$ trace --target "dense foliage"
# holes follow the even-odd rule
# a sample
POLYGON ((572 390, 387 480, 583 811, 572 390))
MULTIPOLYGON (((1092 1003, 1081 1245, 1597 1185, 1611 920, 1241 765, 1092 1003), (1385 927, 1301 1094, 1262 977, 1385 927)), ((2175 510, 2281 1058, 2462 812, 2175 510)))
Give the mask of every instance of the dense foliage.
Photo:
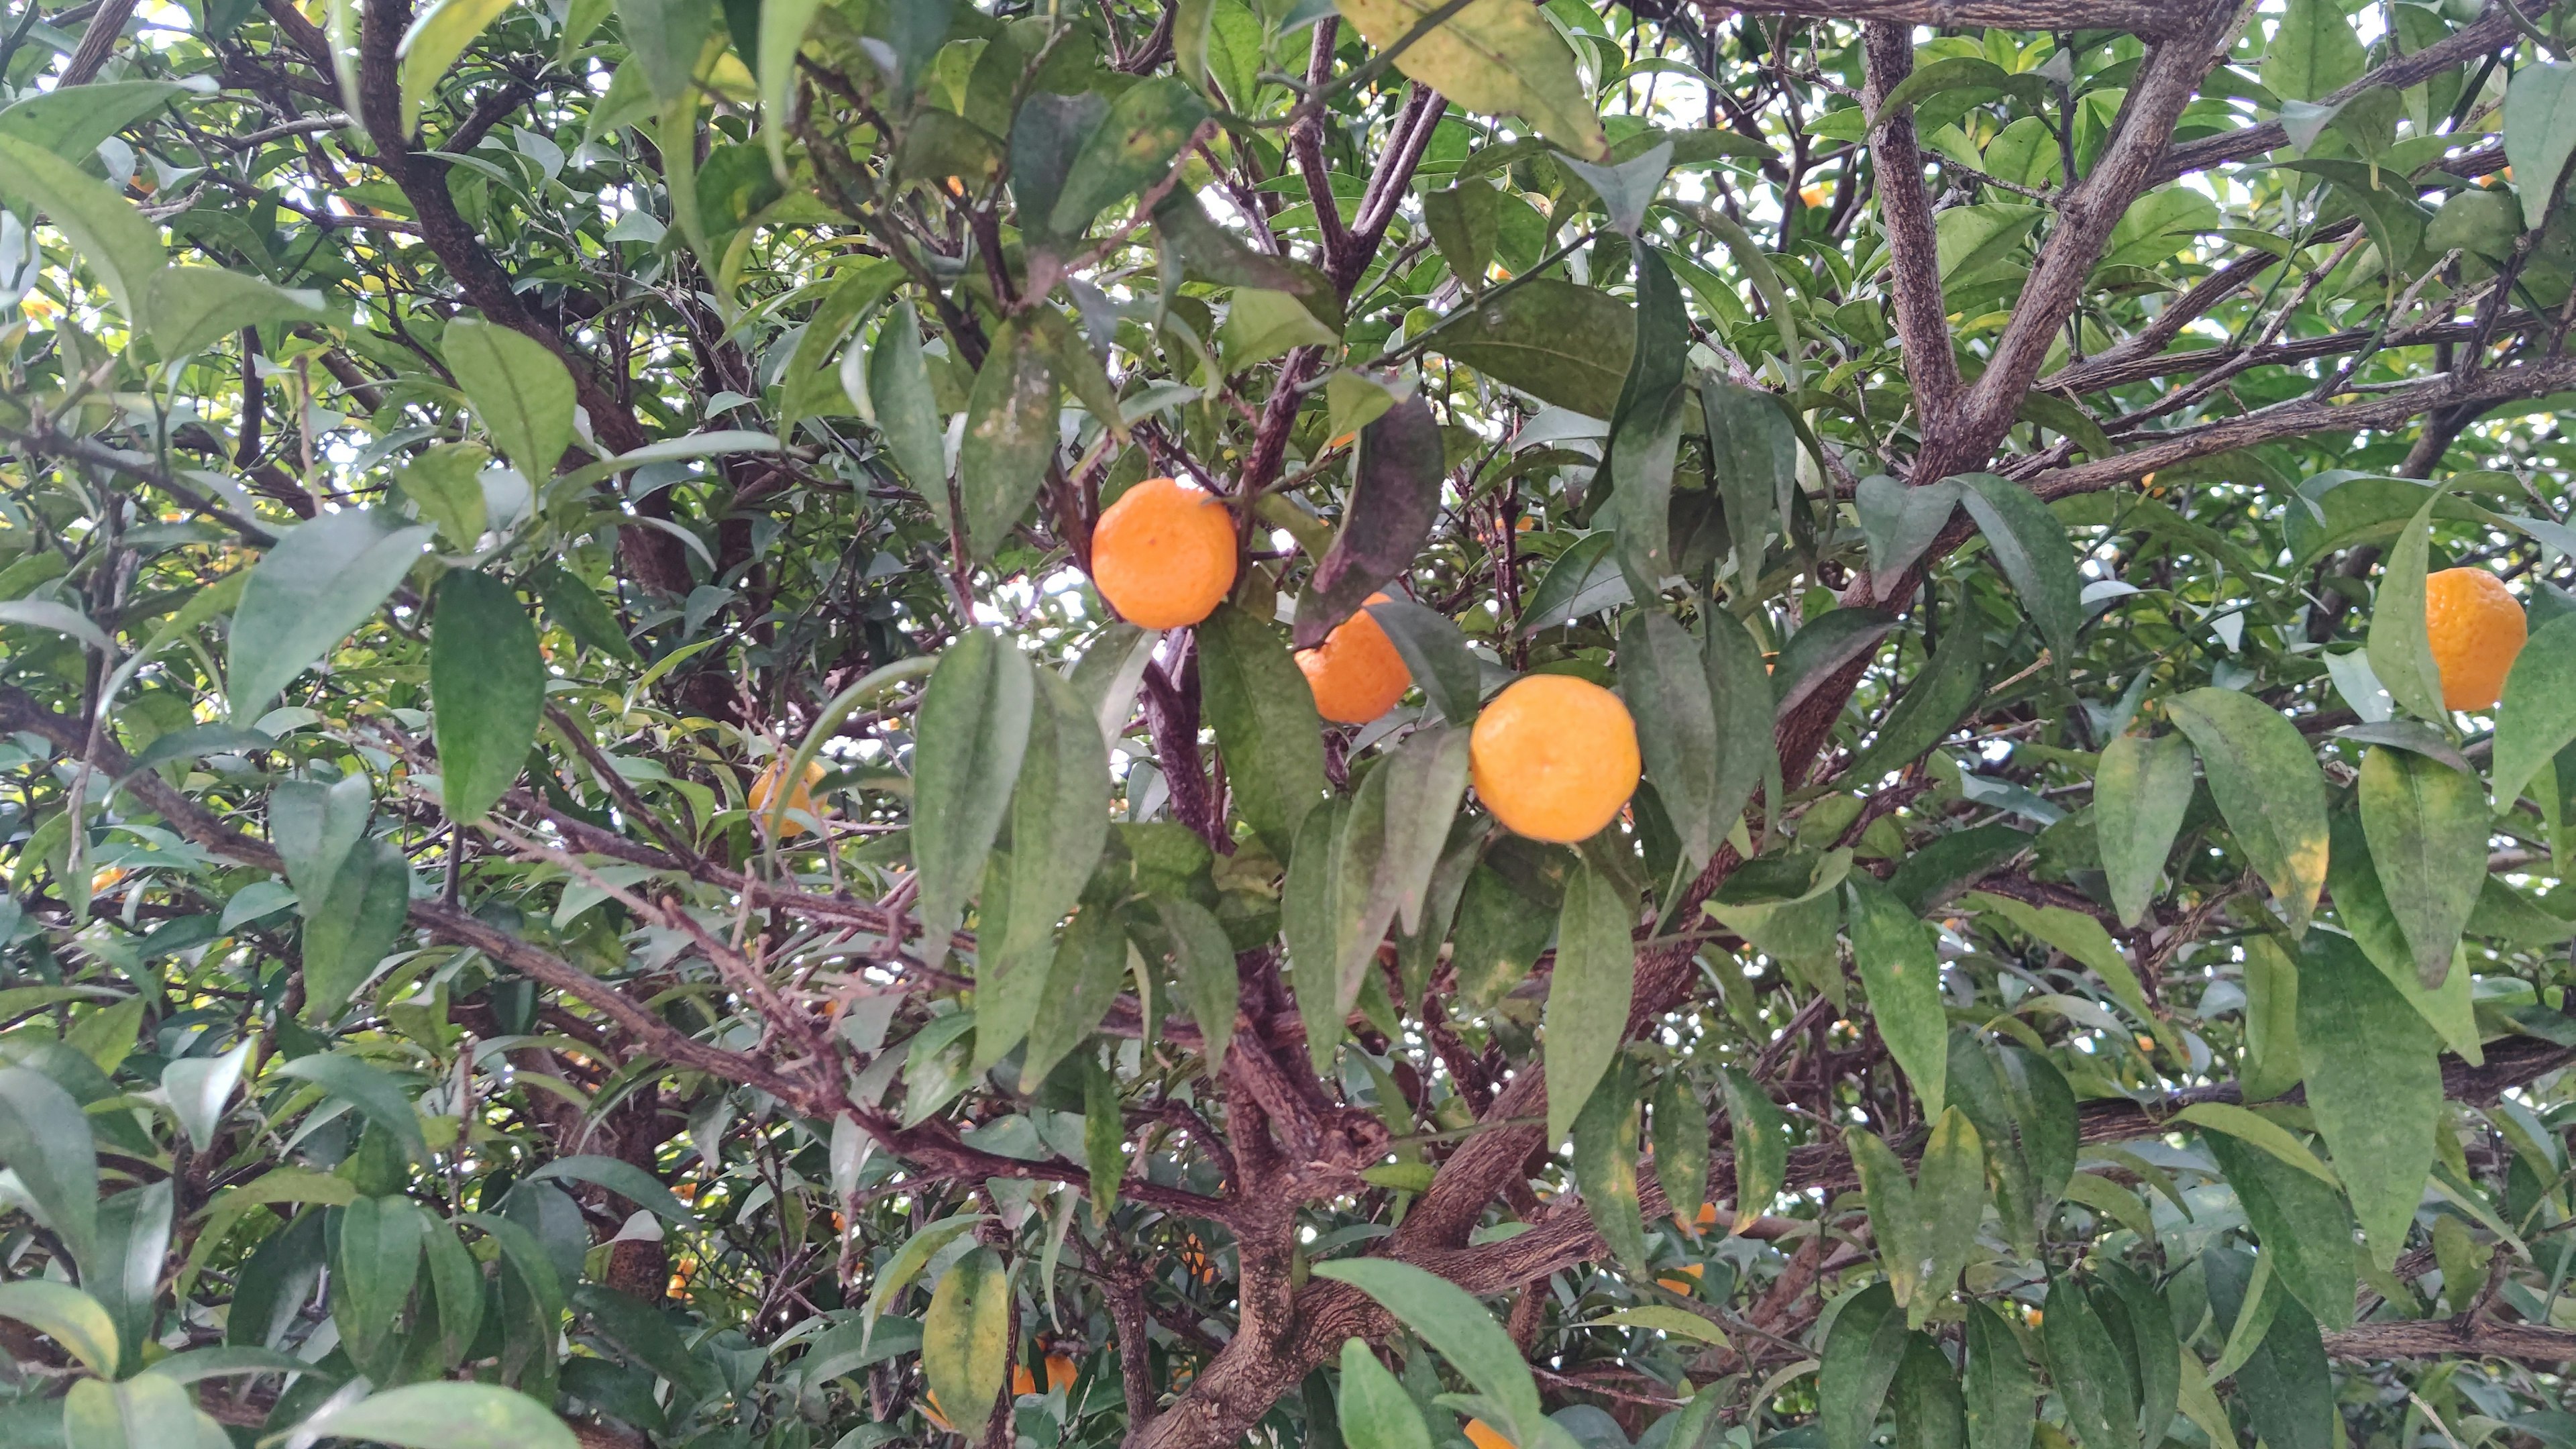
POLYGON ((0 42, 0 984, 0 1442, 112 1449, 203 1443, 822 1445, 1492 1446, 1922 1448, 2570 1444, 2576 915, 2576 549, 2556 407, 2576 393, 2576 66, 2549 0, 1825 0, 1593 11, 1577 0, 1018 0, 23 1, 0 42), (1614 686, 1636 722, 1645 781, 1608 829, 1571 847, 1514 836, 1486 803, 1511 773, 1468 741, 1498 690, 1539 673, 1614 686), (1220 494, 1243 544, 1229 600, 1191 628, 1124 623, 1090 582, 1103 507, 1165 476, 1220 494), (1376 594, 1415 691, 1366 725, 1325 725, 1293 659, 1376 594), (2463 566, 2510 585, 2503 609, 2426 627, 2427 577, 2463 566), (2474 655, 2511 668, 2499 701, 2457 693, 2474 655))

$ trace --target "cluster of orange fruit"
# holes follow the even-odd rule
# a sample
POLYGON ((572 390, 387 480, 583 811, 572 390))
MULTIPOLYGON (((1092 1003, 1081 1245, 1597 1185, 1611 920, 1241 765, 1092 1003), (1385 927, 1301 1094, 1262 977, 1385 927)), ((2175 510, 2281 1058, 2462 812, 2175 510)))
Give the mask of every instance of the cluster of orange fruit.
MULTIPOLYGON (((1595 835, 1620 813, 1640 780, 1641 762, 1633 718, 1613 692, 1569 674, 1525 675, 1504 689, 1481 713, 1470 735, 1471 774, 1478 795, 1504 826, 1532 839, 1571 844, 1595 835)), ((1193 483, 1160 477, 1135 484, 1102 514, 1092 535, 1091 560, 1093 584, 1122 617, 1147 629, 1195 626, 1222 603, 1236 582, 1240 546, 1232 518, 1224 503, 1193 483)), ((1332 631, 1320 646, 1296 653, 1321 717, 1343 724, 1364 724, 1385 715, 1412 685, 1410 670, 1380 623, 1364 608, 1332 631)))

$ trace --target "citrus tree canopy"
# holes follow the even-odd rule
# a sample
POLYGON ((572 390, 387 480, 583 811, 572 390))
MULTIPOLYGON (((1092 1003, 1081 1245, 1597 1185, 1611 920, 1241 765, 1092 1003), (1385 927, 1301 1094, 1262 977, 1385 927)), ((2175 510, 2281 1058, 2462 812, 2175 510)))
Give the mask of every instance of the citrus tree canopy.
POLYGON ((2551 0, 1776 0, 1747 5, 1493 0, 17 0, 0 44, 0 1281, 0 1445, 1108 1449, 1869 1449, 2574 1446, 2576 1019, 2576 543, 2560 409, 2576 406, 2576 15, 2551 0))

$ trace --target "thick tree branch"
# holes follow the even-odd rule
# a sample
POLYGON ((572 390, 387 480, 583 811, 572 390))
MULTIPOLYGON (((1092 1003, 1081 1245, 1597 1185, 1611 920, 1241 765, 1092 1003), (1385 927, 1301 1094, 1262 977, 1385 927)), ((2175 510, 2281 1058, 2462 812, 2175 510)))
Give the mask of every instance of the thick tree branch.
POLYGON ((1893 275, 1890 286, 1902 349, 1902 364, 1915 393, 1915 405, 1925 437, 1946 431, 1959 397, 1960 379, 1946 318, 1935 224, 1910 109, 1888 114, 1881 109, 1883 101, 1913 70, 1913 45, 1910 27, 1873 21, 1864 33, 1867 84, 1865 103, 1872 115, 1869 143, 1876 176, 1875 191, 1887 232, 1893 275))
POLYGON ((2189 14, 2185 7, 2148 0, 1980 0, 1762 0, 1741 4, 1702 0, 1700 7, 1713 23, 1735 13, 1957 29, 1999 28, 2008 30, 2111 29, 2154 38, 2179 33, 2188 28, 2189 14))

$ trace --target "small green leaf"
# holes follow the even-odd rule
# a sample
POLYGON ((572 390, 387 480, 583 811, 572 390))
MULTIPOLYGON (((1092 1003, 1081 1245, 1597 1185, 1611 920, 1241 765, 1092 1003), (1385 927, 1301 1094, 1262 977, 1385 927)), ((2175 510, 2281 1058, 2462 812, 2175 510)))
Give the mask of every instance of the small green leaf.
POLYGON ((1427 700, 1452 725, 1469 725, 1479 711, 1482 692, 1482 667, 1455 624, 1444 616, 1410 599, 1395 598, 1365 605, 1366 612, 1383 628, 1427 700))
POLYGON ((412 1103, 392 1077, 380 1069, 352 1055, 315 1053, 282 1063, 275 1069, 278 1074, 310 1082, 351 1103, 373 1125, 389 1133, 418 1164, 431 1160, 412 1103))
POLYGON ((1148 80, 1121 91, 1098 128, 1092 131, 1073 160, 1042 231, 1056 238, 1078 238, 1100 211, 1160 181, 1208 111, 1180 79, 1166 76, 1148 80))
POLYGON ((1378 1361, 1365 1339, 1354 1337, 1345 1341, 1341 1356, 1341 1377, 1338 1422, 1344 1442, 1354 1449, 1432 1449, 1431 1434, 1419 1408, 1399 1380, 1378 1361))
POLYGON ((2166 862, 2193 794, 2192 754, 2188 741, 2178 734, 2160 737, 2124 736, 2111 742, 2101 753, 2095 784, 2096 835, 2115 910, 2124 925, 2136 926, 2155 894, 2166 862))
POLYGON ((1909 1325, 1921 1327, 1939 1301, 1951 1292, 1974 1249, 1976 1233, 1987 1200, 1984 1149, 1980 1134, 1964 1114, 1954 1107, 1945 1109, 1934 1126, 1923 1153, 1914 1194, 1921 1225, 1915 1239, 1922 1254, 1920 1288, 1914 1302, 1909 1305, 1909 1325))
POLYGON ((2351 1324, 2356 1276, 2353 1219, 2344 1194, 2223 1132, 2202 1138, 2235 1194, 2280 1283, 2324 1323, 2337 1329, 2351 1324))
POLYGON ((2212 795, 2248 861, 2269 886, 2295 937, 2304 933, 2324 885, 2329 845, 2322 780, 2310 745, 2286 717, 2248 694, 2205 687, 2168 702, 2168 712, 2197 748, 2212 795))
POLYGON ((1299 648, 1314 648, 1388 583, 1399 579, 1419 555, 1438 518, 1444 471, 1444 448, 1440 424, 1420 396, 1408 396, 1360 430, 1354 480, 1340 528, 1299 598, 1291 639, 1299 648))
POLYGON ((1852 952, 1880 1035, 1929 1116, 1937 1117, 1944 1105, 1949 1032, 1940 990, 1940 963, 1929 928, 1875 881, 1855 874, 1844 882, 1849 903, 1852 952))
POLYGON ((1234 952, 1217 917, 1195 902, 1157 897, 1153 903, 1173 950, 1183 1003, 1200 1028, 1209 1071, 1219 1071, 1231 1041, 1238 1010, 1240 983, 1234 952))
POLYGON ((2331 818, 2333 850, 2328 879, 2338 921, 2371 962, 2450 1048, 2475 1065, 2483 1061, 2482 1033, 2477 1021, 2469 972, 2458 969, 2448 971, 2437 988, 2424 987, 2414 955, 2390 908, 2357 811, 2344 809, 2331 818))
POLYGON ((1991 473, 1965 476, 1966 491, 1960 499, 1980 529, 1997 564, 2013 586, 2049 646, 2057 668, 2062 671, 2073 654, 2077 632, 2083 622, 2082 577, 2064 524, 2025 486, 1991 473))
POLYGON ((2429 530, 2434 511, 2447 495, 2435 488, 2408 523, 2389 552, 2373 606, 2366 653, 2372 670, 2396 704, 2423 720, 2446 723, 2441 677, 2428 638, 2425 577, 2429 558, 2429 530))
POLYGON ((114 190, 73 163, 34 143, 0 132, 0 200, 34 204, 71 241, 73 251, 108 288, 123 309, 130 326, 150 331, 158 319, 151 306, 153 287, 167 260, 156 226, 114 190))
POLYGON ((1678 622, 1661 610, 1642 610, 1631 621, 1620 637, 1621 691, 1636 722, 1645 771, 1693 870, 1706 862, 1722 828, 1733 823, 1714 820, 1715 767, 1720 758, 1715 700, 1698 644, 1678 622))
POLYGON ((1225 764, 1237 811, 1277 857, 1289 858, 1306 814, 1322 799, 1325 788, 1321 726, 1310 687, 1273 628, 1229 603, 1221 606, 1197 627, 1204 708, 1225 764))
POLYGON ((1762 652, 1742 623, 1730 613, 1712 609, 1705 618, 1704 662, 1716 715, 1717 741, 1710 811, 1713 839, 1722 839, 1742 818, 1756 788, 1764 789, 1766 801, 1783 799, 1781 771, 1773 725, 1774 701, 1762 652))
POLYGON ((1633 1274, 1647 1272, 1647 1250, 1640 1212, 1638 1183, 1639 1105, 1631 1063, 1622 1055, 1601 1078, 1572 1124, 1572 1166, 1588 1214, 1615 1258, 1633 1274))
MULTIPOLYGON (((1539 277, 1454 312, 1424 339, 1428 348, 1542 400, 1606 421, 1614 410, 1623 387, 1637 329, 1634 308, 1604 292, 1551 277, 1539 277)), ((1478 0, 1478 4, 1507 4, 1514 0, 1478 0)), ((1384 0, 1391 4, 1412 5, 1416 0, 1384 0)))
POLYGON ((1896 1449, 1964 1449, 1968 1439, 1964 1400, 1948 1358, 1932 1339, 1918 1332, 1909 1334, 1907 1347, 1891 1389, 1896 1449))
POLYGON ((1034 1092, 1058 1064, 1085 1041, 1102 1020, 1129 974, 1132 948, 1110 912, 1098 909, 1081 911, 1063 933, 1052 960, 1048 963, 1042 995, 1046 1008, 1031 1025, 1019 1080, 1023 1092, 1034 1092))
POLYGON ((397 1331, 418 1274, 428 1225, 421 1212, 407 1198, 359 1196, 342 1210, 333 1283, 333 1318, 355 1361, 363 1366, 376 1361, 389 1336, 397 1331))
POLYGON ((561 1179, 587 1183, 608 1189, 638 1208, 649 1211, 680 1228, 695 1228, 701 1225, 694 1212, 660 1180, 647 1171, 621 1159, 595 1154, 579 1154, 555 1159, 529 1172, 521 1181, 536 1182, 561 1179))
POLYGON ((945 517, 949 508, 948 477, 943 428, 921 344, 919 319, 909 299, 896 303, 879 328, 867 361, 867 399, 897 471, 926 499, 936 516, 945 517))
POLYGON ((470 443, 443 443, 428 448, 394 473, 395 483, 416 508, 420 517, 436 526, 439 534, 456 550, 473 550, 487 527, 487 504, 479 476, 492 455, 485 447, 470 443))
POLYGON ((1721 1076, 1729 1118, 1735 1161, 1735 1230, 1740 1233, 1765 1213, 1785 1186, 1788 1123, 1784 1113, 1761 1086, 1742 1070, 1730 1067, 1721 1076))
POLYGON ((2425 755, 2379 745, 2365 755, 2357 787, 2360 816, 2386 902, 2412 952, 2418 978, 2427 991, 2439 987, 2448 974, 2464 928, 2487 880, 2488 807, 2478 778, 2425 755))
POLYGON ((634 63, 645 79, 657 109, 667 109, 689 93, 715 17, 715 0, 616 0, 615 9, 634 63))
POLYGON ((2084 1449, 2139 1449, 2137 1376, 2126 1363, 2103 1320, 2081 1286, 2063 1277, 2052 1279, 2043 1306, 2041 1341, 2051 1377, 2066 1411, 2067 1420, 2084 1449))
POLYGON ((1957 477, 1912 486, 1881 473, 1860 480, 1853 500, 1868 554, 1870 572, 1875 579, 1886 580, 1900 576, 1934 541, 1951 518, 1966 487, 1957 477))
POLYGON ((1486 181, 1472 180, 1422 194, 1424 220, 1436 247, 1455 275, 1471 293, 1484 287, 1498 237, 1500 193, 1486 181))
POLYGON ((1546 1005, 1542 1043, 1547 1093, 1548 1141, 1563 1141, 1577 1116, 1613 1063, 1625 1038, 1634 985, 1635 957, 1631 934, 1637 912, 1633 901, 1613 882, 1586 862, 1569 879, 1559 917, 1556 961, 1546 1005))
POLYGON ((430 541, 430 528, 404 525, 376 510, 349 509, 322 515, 285 531, 252 571, 232 620, 227 668, 229 703, 234 722, 248 724, 266 711, 282 689, 372 615, 395 588, 430 541))
POLYGON ((1084 1146, 1094 1220, 1107 1223, 1117 1201, 1119 1184, 1127 1167, 1123 1148, 1125 1129, 1116 1077, 1093 1053, 1084 1053, 1081 1059, 1084 1069, 1084 1146))
MULTIPOLYGON (((2547 224, 2550 200, 2576 149, 2576 83, 2576 67, 2561 63, 2539 63, 2517 66, 2507 89, 2502 115, 2506 156, 2517 172, 2515 187, 2521 198, 2524 226, 2535 231, 2547 224)), ((2306 0, 2314 8, 2325 9, 2320 0, 2306 0)))
POLYGON ((1774 395, 1719 380, 1713 374, 1704 376, 1699 388, 1712 477, 1723 503, 1729 534, 1736 552, 1735 576, 1743 580, 1759 572, 1765 538, 1782 529, 1783 501, 1794 491, 1799 448, 1796 432, 1774 395))
POLYGON ((467 317, 449 323, 440 341, 447 366, 502 455, 534 484, 551 477, 574 438, 576 391, 573 377, 562 360, 542 343, 507 327, 467 317))
POLYGON ((2361 77, 2367 58, 2351 21, 2335 0, 2291 0, 2265 48, 2259 76, 2265 88, 2282 99, 2315 102, 2361 77))
POLYGON ((957 469, 966 538, 976 557, 989 559, 1035 498, 1056 455, 1059 436, 1059 391, 1042 339, 1028 326, 1008 323, 995 338, 969 393, 957 469))
POLYGON ((1106 749, 1094 714, 1072 685, 1051 670, 1035 670, 1034 701, 1023 754, 1007 817, 1013 850, 993 858, 998 880, 988 889, 979 927, 977 957, 977 1035, 972 1070, 987 1071, 1023 1039, 1043 1005, 1042 989, 1058 923, 1073 909, 1100 858, 1108 837, 1111 782, 1106 749))
POLYGON ((931 1223, 909 1237, 877 1273, 869 1295, 862 1309, 861 1321, 873 1328, 886 1308, 918 1277, 933 1256, 963 1233, 989 1219, 987 1214, 961 1214, 931 1223))
POLYGON ((38 1209, 42 1222, 53 1230, 79 1263, 92 1260, 100 1182, 91 1129, 80 1104, 50 1077, 27 1067, 0 1066, 0 1162, 6 1162, 38 1209))
POLYGON ((443 803, 451 818, 468 824, 481 819, 518 780, 541 723, 548 674, 532 620, 511 586, 479 570, 454 570, 442 577, 435 594, 430 665, 433 724, 443 803))
MULTIPOLYGON (((2258 1343, 2237 1370, 2234 1398, 2245 1410, 2256 1437, 2274 1449, 2329 1449, 2343 1437, 2337 1433, 2334 1381, 2315 1319, 2294 1303, 2277 1303, 2258 1343)), ((2200 1257, 2211 1311, 2220 1323, 2235 1322, 2243 1310, 2257 1262, 2239 1249, 2215 1244, 2200 1257)))
POLYGON ((473 39, 509 8, 513 0, 438 0, 415 17, 398 44, 400 129, 405 138, 417 135, 423 102, 434 93, 438 82, 473 39))
POLYGON ((153 341, 167 362, 187 358, 247 327, 288 322, 327 322, 332 319, 318 291, 283 288, 257 276, 201 265, 172 265, 159 272, 150 283, 148 306, 153 341))
POLYGON ((1017 648, 992 630, 972 629, 958 636, 931 675, 916 716, 911 844, 919 884, 919 908, 929 955, 939 957, 960 919, 969 892, 983 874, 986 857, 1007 813, 1033 726, 1036 687, 1030 665, 1017 648))
POLYGON ((395 1388, 325 1410, 297 1427, 297 1433, 325 1438, 399 1446, 403 1449, 576 1449, 579 1441, 563 1421, 530 1396, 489 1383, 429 1382, 395 1388))
POLYGON ((380 836, 354 845, 331 876, 326 895, 301 899, 304 921, 301 962, 306 989, 303 1016, 318 1025, 333 1020, 393 948, 407 920, 411 879, 409 862, 395 841, 380 836))
POLYGON ((1859 752, 1845 773, 1853 781, 1873 781, 1919 759, 1957 728, 1982 693, 1984 681, 1982 630, 1961 610, 1951 616, 1956 627, 1949 629, 1887 716, 1871 743, 1859 752))
POLYGON ((2312 932, 2299 956, 2299 1030, 2308 1104, 2349 1193, 2366 1242, 2383 1268, 2401 1252, 2434 1157, 2433 1134, 2444 1102, 2436 1039, 2416 1012, 2347 937, 2312 932))
POLYGON ((1469 778, 1469 733, 1435 725, 1413 731, 1386 762, 1384 851, 1372 898, 1391 897, 1398 927, 1406 936, 1419 932, 1434 878, 1444 858, 1469 778))

